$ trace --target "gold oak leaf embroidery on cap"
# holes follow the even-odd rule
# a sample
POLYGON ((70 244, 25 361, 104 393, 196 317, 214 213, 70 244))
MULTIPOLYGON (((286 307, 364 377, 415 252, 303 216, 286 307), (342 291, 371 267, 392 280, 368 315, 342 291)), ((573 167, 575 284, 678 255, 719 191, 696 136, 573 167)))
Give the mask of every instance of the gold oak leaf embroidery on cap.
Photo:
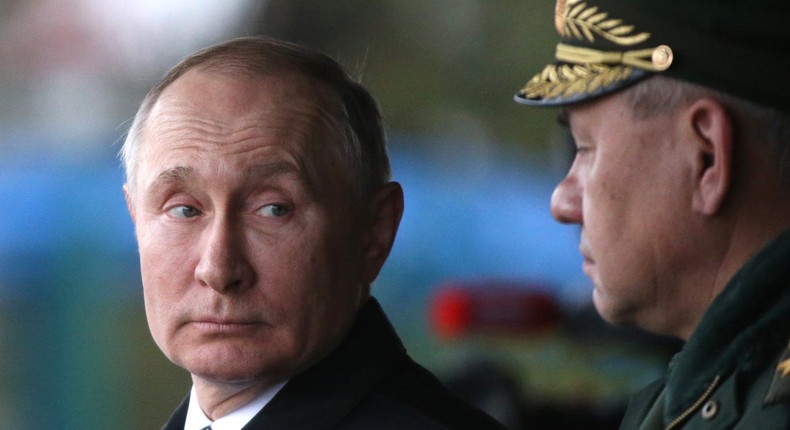
POLYGON ((558 0, 555 15, 555 24, 560 35, 564 37, 574 37, 580 40, 586 40, 592 43, 597 35, 621 46, 628 46, 638 44, 650 38, 650 33, 642 32, 634 34, 635 26, 624 23, 621 19, 610 18, 608 12, 600 12, 597 6, 590 6, 582 0, 558 0))
POLYGON ((574 94, 591 93, 602 87, 608 86, 618 80, 627 78, 632 73, 633 69, 629 67, 610 67, 606 65, 593 64, 587 65, 556 65, 552 64, 545 67, 542 73, 534 77, 522 90, 522 94, 528 98, 542 98, 566 97, 574 94))

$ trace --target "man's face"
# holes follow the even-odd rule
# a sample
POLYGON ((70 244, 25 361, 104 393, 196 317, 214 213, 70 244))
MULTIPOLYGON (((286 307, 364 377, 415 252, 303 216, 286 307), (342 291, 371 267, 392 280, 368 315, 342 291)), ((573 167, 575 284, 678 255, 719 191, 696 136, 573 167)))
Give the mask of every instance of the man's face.
POLYGON ((688 205, 691 200, 688 184, 693 180, 688 163, 682 162, 682 139, 678 131, 676 114, 663 114, 645 118, 635 118, 628 98, 621 92, 602 99, 571 107, 567 111, 570 126, 577 148, 575 159, 565 179, 557 186, 552 197, 552 214, 559 222, 580 224, 581 228, 580 251, 584 258, 584 270, 594 283, 593 301, 598 311, 608 321, 618 324, 635 324, 644 328, 663 331, 675 312, 684 312, 684 299, 681 278, 686 275, 687 258, 694 249, 692 235, 686 235, 690 224, 688 205))
POLYGON ((319 106, 336 106, 329 89, 300 77, 267 76, 254 79, 233 78, 192 69, 166 89, 152 111, 142 136, 136 183, 127 185, 126 191, 138 238, 147 319, 153 338, 168 358, 198 377, 219 381, 280 380, 294 375, 331 351, 348 331, 357 310, 366 297, 364 285, 373 279, 363 279, 362 219, 353 203, 349 179, 335 149, 339 138, 331 114, 319 106))

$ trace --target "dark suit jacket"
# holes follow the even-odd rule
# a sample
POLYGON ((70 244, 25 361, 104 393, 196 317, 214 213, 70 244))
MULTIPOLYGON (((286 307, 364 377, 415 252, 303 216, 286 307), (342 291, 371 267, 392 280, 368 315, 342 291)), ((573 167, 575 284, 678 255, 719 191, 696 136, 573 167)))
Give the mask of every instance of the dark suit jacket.
MULTIPOLYGON (((248 430, 321 430, 326 429, 355 430, 440 430, 504 430, 503 426, 485 414, 465 404, 450 394, 431 373, 413 361, 407 354, 400 340, 376 300, 371 298, 361 310, 346 339, 335 351, 308 370, 293 377, 286 385, 244 428, 248 430)), ((183 430, 188 405, 188 397, 175 412, 163 430, 183 430)))

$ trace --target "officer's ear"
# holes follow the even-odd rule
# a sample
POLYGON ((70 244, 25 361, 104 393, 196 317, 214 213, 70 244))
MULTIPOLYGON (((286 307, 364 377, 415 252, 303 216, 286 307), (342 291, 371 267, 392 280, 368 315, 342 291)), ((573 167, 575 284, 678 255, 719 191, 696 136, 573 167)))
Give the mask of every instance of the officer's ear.
POLYGON ((404 208, 403 191, 399 183, 391 182, 381 187, 373 196, 369 211, 370 216, 365 234, 364 245, 364 253, 365 263, 363 275, 365 282, 372 283, 378 275, 391 250, 400 222, 404 208))
POLYGON ((694 171, 694 188, 692 206, 699 213, 710 216, 716 214, 721 208, 730 189, 733 170, 733 130, 731 117, 722 104, 712 98, 701 98, 692 103, 685 111, 684 119, 691 125, 693 146, 692 150, 694 171))

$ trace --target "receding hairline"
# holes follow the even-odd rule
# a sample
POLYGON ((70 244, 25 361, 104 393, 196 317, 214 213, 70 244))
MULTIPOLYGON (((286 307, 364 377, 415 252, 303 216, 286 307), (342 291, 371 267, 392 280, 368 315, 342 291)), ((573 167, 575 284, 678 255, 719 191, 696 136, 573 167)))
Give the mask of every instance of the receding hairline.
POLYGON ((342 72, 342 70, 336 70, 336 63, 330 58, 318 52, 307 51, 292 43, 266 37, 247 37, 234 39, 202 49, 185 58, 168 71, 161 81, 148 92, 140 109, 140 113, 147 113, 158 100, 164 90, 190 70, 214 71, 227 76, 235 76, 248 78, 265 75, 292 72, 331 83, 333 71, 342 72))
POLYGON ((323 95, 325 102, 328 94, 340 106, 341 102, 339 96, 329 80, 312 71, 291 63, 285 59, 278 59, 278 61, 254 62, 237 52, 235 55, 228 54, 209 57, 199 62, 193 62, 186 60, 170 73, 168 77, 150 91, 140 109, 140 119, 138 125, 138 132, 142 130, 149 119, 150 114, 165 92, 176 82, 188 74, 195 73, 206 73, 232 79, 245 80, 251 80, 269 78, 302 79, 308 82, 319 83, 327 89, 327 93, 315 95, 323 95))
MULTIPOLYGON (((177 81, 186 75, 193 72, 214 74, 232 79, 249 80, 277 77, 298 79, 321 84, 328 92, 314 95, 322 97, 322 102, 330 102, 334 105, 328 110, 334 119, 342 122, 343 110, 342 96, 339 92, 340 85, 354 83, 333 59, 317 51, 305 50, 292 43, 265 37, 251 37, 235 39, 205 48, 187 57, 177 64, 148 92, 138 110, 123 149, 134 151, 121 157, 133 164, 127 171, 127 175, 133 175, 138 151, 144 142, 144 136, 153 112, 165 92, 177 81)), ((316 101, 317 107, 322 105, 316 101)))
MULTIPOLYGON (((329 83, 314 80, 307 73, 283 73, 283 68, 271 69, 267 71, 245 71, 241 73, 228 73, 229 69, 225 68, 204 67, 198 65, 184 71, 161 90, 151 102, 145 114, 137 124, 135 142, 137 154, 137 164, 139 164, 141 155, 149 144, 149 140, 157 135, 157 117, 169 108, 160 104, 169 102, 170 98, 181 99, 181 90, 176 85, 184 79, 193 79, 196 75, 206 75, 213 79, 248 81, 255 85, 271 79, 284 81, 288 88, 292 88, 289 82, 302 81, 306 86, 293 93, 298 97, 305 96, 305 106, 314 111, 312 112, 309 135, 318 136, 312 128, 320 128, 319 134, 325 137, 324 141, 332 141, 330 147, 341 150, 344 144, 339 142, 346 138, 343 132, 342 115, 342 100, 329 83), (331 135, 331 140, 325 138, 331 135)), ((259 163, 244 173, 253 176, 269 176, 274 173, 283 174, 293 174, 297 169, 286 162, 276 162, 272 163, 259 163)), ((194 174, 194 170, 182 167, 161 171, 159 179, 165 181, 182 180, 189 174, 194 174)), ((338 159, 342 163, 342 155, 337 153, 338 159)), ((283 130, 293 130, 289 126, 283 130)))
POLYGON ((273 75, 294 75, 303 77, 312 82, 325 85, 329 93, 317 101, 336 121, 345 142, 338 147, 341 157, 349 166, 348 172, 353 172, 354 192, 363 200, 368 198, 375 189, 390 180, 391 174, 389 162, 386 152, 386 138, 378 105, 369 92, 358 82, 335 60, 323 53, 300 45, 263 36, 254 36, 235 39, 208 47, 189 56, 177 64, 147 93, 136 114, 120 153, 128 182, 133 182, 139 147, 152 110, 157 104, 163 92, 174 82, 193 69, 215 72, 228 76, 251 77, 273 75))

